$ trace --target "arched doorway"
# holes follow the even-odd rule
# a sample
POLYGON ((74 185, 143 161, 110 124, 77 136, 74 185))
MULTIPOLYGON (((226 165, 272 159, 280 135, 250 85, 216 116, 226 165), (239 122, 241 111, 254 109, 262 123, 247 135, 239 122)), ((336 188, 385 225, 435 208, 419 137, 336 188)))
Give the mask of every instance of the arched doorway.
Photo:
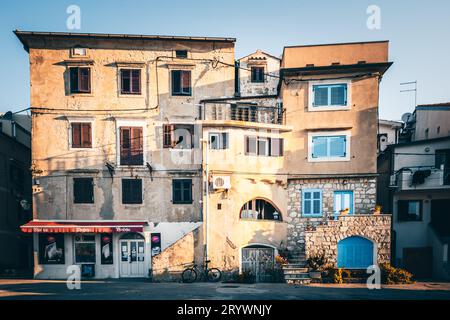
POLYGON ((145 266, 145 237, 138 233, 126 233, 121 237, 120 242, 120 276, 123 277, 146 277, 145 266))
POLYGON ((241 271, 244 273, 248 273, 254 276, 256 282, 270 282, 272 279, 272 271, 274 267, 275 248, 265 245, 256 244, 254 245, 250 245, 242 248, 241 263, 241 271))
POLYGON ((337 248, 338 253, 337 264, 338 268, 359 269, 365 269, 370 266, 374 264, 374 246, 373 242, 365 238, 358 236, 354 236, 343 239, 339 242, 337 248))

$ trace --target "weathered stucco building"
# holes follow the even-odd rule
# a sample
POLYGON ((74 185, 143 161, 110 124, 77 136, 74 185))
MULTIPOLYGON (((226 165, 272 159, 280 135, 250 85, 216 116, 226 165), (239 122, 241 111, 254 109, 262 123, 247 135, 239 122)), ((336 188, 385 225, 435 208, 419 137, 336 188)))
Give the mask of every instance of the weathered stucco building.
POLYGON ((239 69, 241 86, 237 86, 233 39, 15 32, 30 54, 32 111, 33 117, 34 220, 22 228, 27 232, 35 232, 36 278, 63 278, 68 265, 82 264, 87 274, 95 268, 95 277, 145 277, 152 268, 153 276, 162 279, 177 278, 187 262, 208 260, 227 274, 240 271, 253 272, 259 281, 268 280, 275 265, 275 257, 282 248, 301 261, 322 251, 333 266, 359 268, 389 260, 390 215, 372 215, 376 202, 377 117, 379 81, 389 67, 387 42, 291 47, 285 47, 279 72, 280 60, 260 51, 241 59, 239 69), (245 75, 252 67, 249 77, 259 81, 246 83, 245 75))
MULTIPOLYGON (((169 247, 188 233, 194 232, 195 238, 191 250, 202 252, 202 191, 201 155, 195 123, 198 113, 199 100, 211 96, 228 96, 234 94, 234 39, 80 34, 15 32, 29 54, 32 116, 32 159, 35 180, 34 195, 34 220, 24 231, 35 231, 35 276, 39 278, 66 278, 66 266, 74 264, 94 264, 96 277, 148 276, 151 265, 151 255, 169 247), (139 231, 139 233, 127 233, 122 231, 139 231)), ((187 262, 182 259, 173 259, 173 264, 187 262)), ((157 274, 166 270, 153 270, 157 274)))

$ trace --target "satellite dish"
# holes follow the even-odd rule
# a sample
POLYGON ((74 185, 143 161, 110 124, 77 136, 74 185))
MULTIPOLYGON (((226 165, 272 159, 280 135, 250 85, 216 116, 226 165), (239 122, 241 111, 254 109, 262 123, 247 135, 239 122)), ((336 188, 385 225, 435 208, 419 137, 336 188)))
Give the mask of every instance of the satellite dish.
POLYGON ((404 123, 408 123, 411 119, 412 118, 412 114, 410 113, 406 113, 402 115, 401 119, 404 123))

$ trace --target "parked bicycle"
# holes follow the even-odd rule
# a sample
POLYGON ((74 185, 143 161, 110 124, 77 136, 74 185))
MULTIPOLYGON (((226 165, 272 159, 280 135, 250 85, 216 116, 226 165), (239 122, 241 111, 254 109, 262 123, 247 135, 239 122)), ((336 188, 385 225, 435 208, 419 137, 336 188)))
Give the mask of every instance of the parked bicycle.
POLYGON ((216 268, 208 268, 208 264, 212 261, 206 260, 204 266, 199 266, 193 262, 193 266, 185 269, 182 274, 182 281, 185 283, 191 283, 195 282, 198 278, 206 280, 210 282, 217 282, 221 280, 222 274, 220 270, 216 268))

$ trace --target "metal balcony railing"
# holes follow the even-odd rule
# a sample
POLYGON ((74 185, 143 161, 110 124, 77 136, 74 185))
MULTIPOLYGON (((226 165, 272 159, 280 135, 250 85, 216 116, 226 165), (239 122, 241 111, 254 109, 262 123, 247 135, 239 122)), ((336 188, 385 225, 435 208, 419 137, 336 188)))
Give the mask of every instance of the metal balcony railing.
POLYGON ((267 106, 245 105, 239 105, 226 103, 220 104, 213 103, 215 104, 205 104, 201 109, 201 120, 240 121, 271 124, 285 124, 284 111, 281 105, 271 107, 267 106))

